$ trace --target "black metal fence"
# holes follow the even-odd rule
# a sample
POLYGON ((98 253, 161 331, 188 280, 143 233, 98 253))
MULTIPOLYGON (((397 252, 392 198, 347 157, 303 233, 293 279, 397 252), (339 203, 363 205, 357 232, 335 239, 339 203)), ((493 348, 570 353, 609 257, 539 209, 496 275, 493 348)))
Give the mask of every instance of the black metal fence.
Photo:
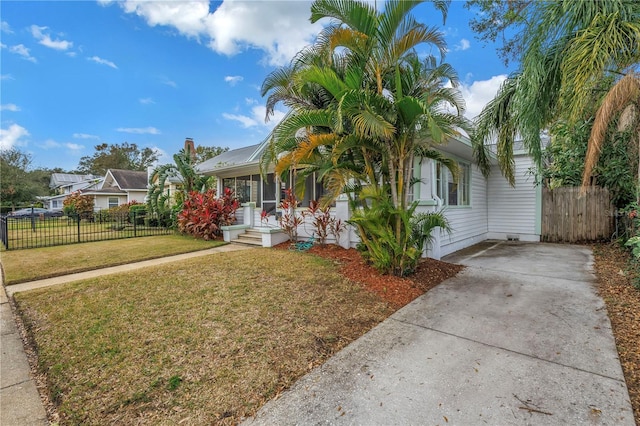
POLYGON ((169 221, 167 217, 160 217, 140 211, 131 211, 127 213, 111 213, 106 211, 82 215, 71 215, 59 217, 51 217, 43 215, 33 215, 17 218, 9 216, 0 218, 0 240, 7 250, 54 246, 86 242, 169 234, 173 232, 169 227, 169 221))

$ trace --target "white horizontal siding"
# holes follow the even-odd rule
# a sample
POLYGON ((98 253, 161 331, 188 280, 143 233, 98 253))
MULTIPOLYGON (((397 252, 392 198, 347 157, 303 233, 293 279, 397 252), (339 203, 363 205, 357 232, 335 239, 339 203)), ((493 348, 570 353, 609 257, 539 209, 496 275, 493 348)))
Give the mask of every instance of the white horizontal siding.
POLYGON ((532 159, 527 156, 516 156, 515 161, 515 187, 511 187, 507 181, 501 174, 497 166, 493 169, 488 181, 488 216, 489 238, 495 238, 504 239, 512 235, 517 236, 522 240, 539 241, 539 236, 536 225, 539 213, 538 208, 539 198, 533 175, 528 171, 533 165, 532 159))
POLYGON ((487 182, 477 167, 471 166, 471 193, 470 206, 458 207, 446 207, 444 213, 448 220, 452 229, 451 234, 444 233, 441 237, 440 242, 440 255, 443 256, 474 244, 481 241, 485 240, 488 231, 487 204, 487 182))

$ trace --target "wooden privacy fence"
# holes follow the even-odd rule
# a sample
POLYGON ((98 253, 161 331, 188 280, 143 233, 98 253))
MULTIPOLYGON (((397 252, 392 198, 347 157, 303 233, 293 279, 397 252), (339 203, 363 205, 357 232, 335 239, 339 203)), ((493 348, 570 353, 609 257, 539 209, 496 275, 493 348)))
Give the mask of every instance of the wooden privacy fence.
POLYGON ((611 203, 608 189, 595 186, 587 187, 585 194, 580 194, 580 187, 564 187, 553 189, 543 188, 542 197, 542 231, 541 240, 547 242, 559 242, 572 243, 594 241, 609 240, 613 232, 615 209, 611 203))

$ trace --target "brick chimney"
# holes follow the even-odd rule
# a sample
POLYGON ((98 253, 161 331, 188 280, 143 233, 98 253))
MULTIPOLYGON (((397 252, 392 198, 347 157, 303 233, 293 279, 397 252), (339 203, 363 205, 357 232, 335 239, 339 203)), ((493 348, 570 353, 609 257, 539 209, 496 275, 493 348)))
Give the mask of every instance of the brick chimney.
POLYGON ((190 154, 191 160, 193 162, 195 162, 196 156, 196 152, 194 142, 192 138, 187 138, 185 139, 184 148, 185 152, 190 154))

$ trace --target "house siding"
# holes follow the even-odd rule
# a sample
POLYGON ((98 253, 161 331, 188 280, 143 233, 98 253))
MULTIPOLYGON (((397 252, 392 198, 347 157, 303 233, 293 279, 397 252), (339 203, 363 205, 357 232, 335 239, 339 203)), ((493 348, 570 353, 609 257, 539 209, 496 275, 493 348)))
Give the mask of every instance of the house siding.
POLYGON ((107 210, 109 207, 109 201, 108 203, 109 198, 118 198, 118 203, 119 205, 127 203, 127 195, 114 195, 108 196, 94 196, 94 210, 96 211, 103 210, 107 210))
POLYGON ((540 193, 535 186, 534 177, 529 171, 533 164, 532 158, 524 155, 520 155, 515 158, 515 187, 511 187, 507 181, 501 174, 498 167, 494 166, 488 181, 488 210, 489 214, 488 223, 489 230, 488 239, 502 239, 515 238, 525 241, 540 241, 540 233, 538 224, 540 216, 540 193))
POLYGON ((471 188, 470 206, 450 207, 445 207, 444 213, 448 220, 452 229, 451 234, 443 233, 440 238, 440 256, 444 256, 487 239, 488 228, 487 189, 487 182, 477 167, 471 166, 471 188))

